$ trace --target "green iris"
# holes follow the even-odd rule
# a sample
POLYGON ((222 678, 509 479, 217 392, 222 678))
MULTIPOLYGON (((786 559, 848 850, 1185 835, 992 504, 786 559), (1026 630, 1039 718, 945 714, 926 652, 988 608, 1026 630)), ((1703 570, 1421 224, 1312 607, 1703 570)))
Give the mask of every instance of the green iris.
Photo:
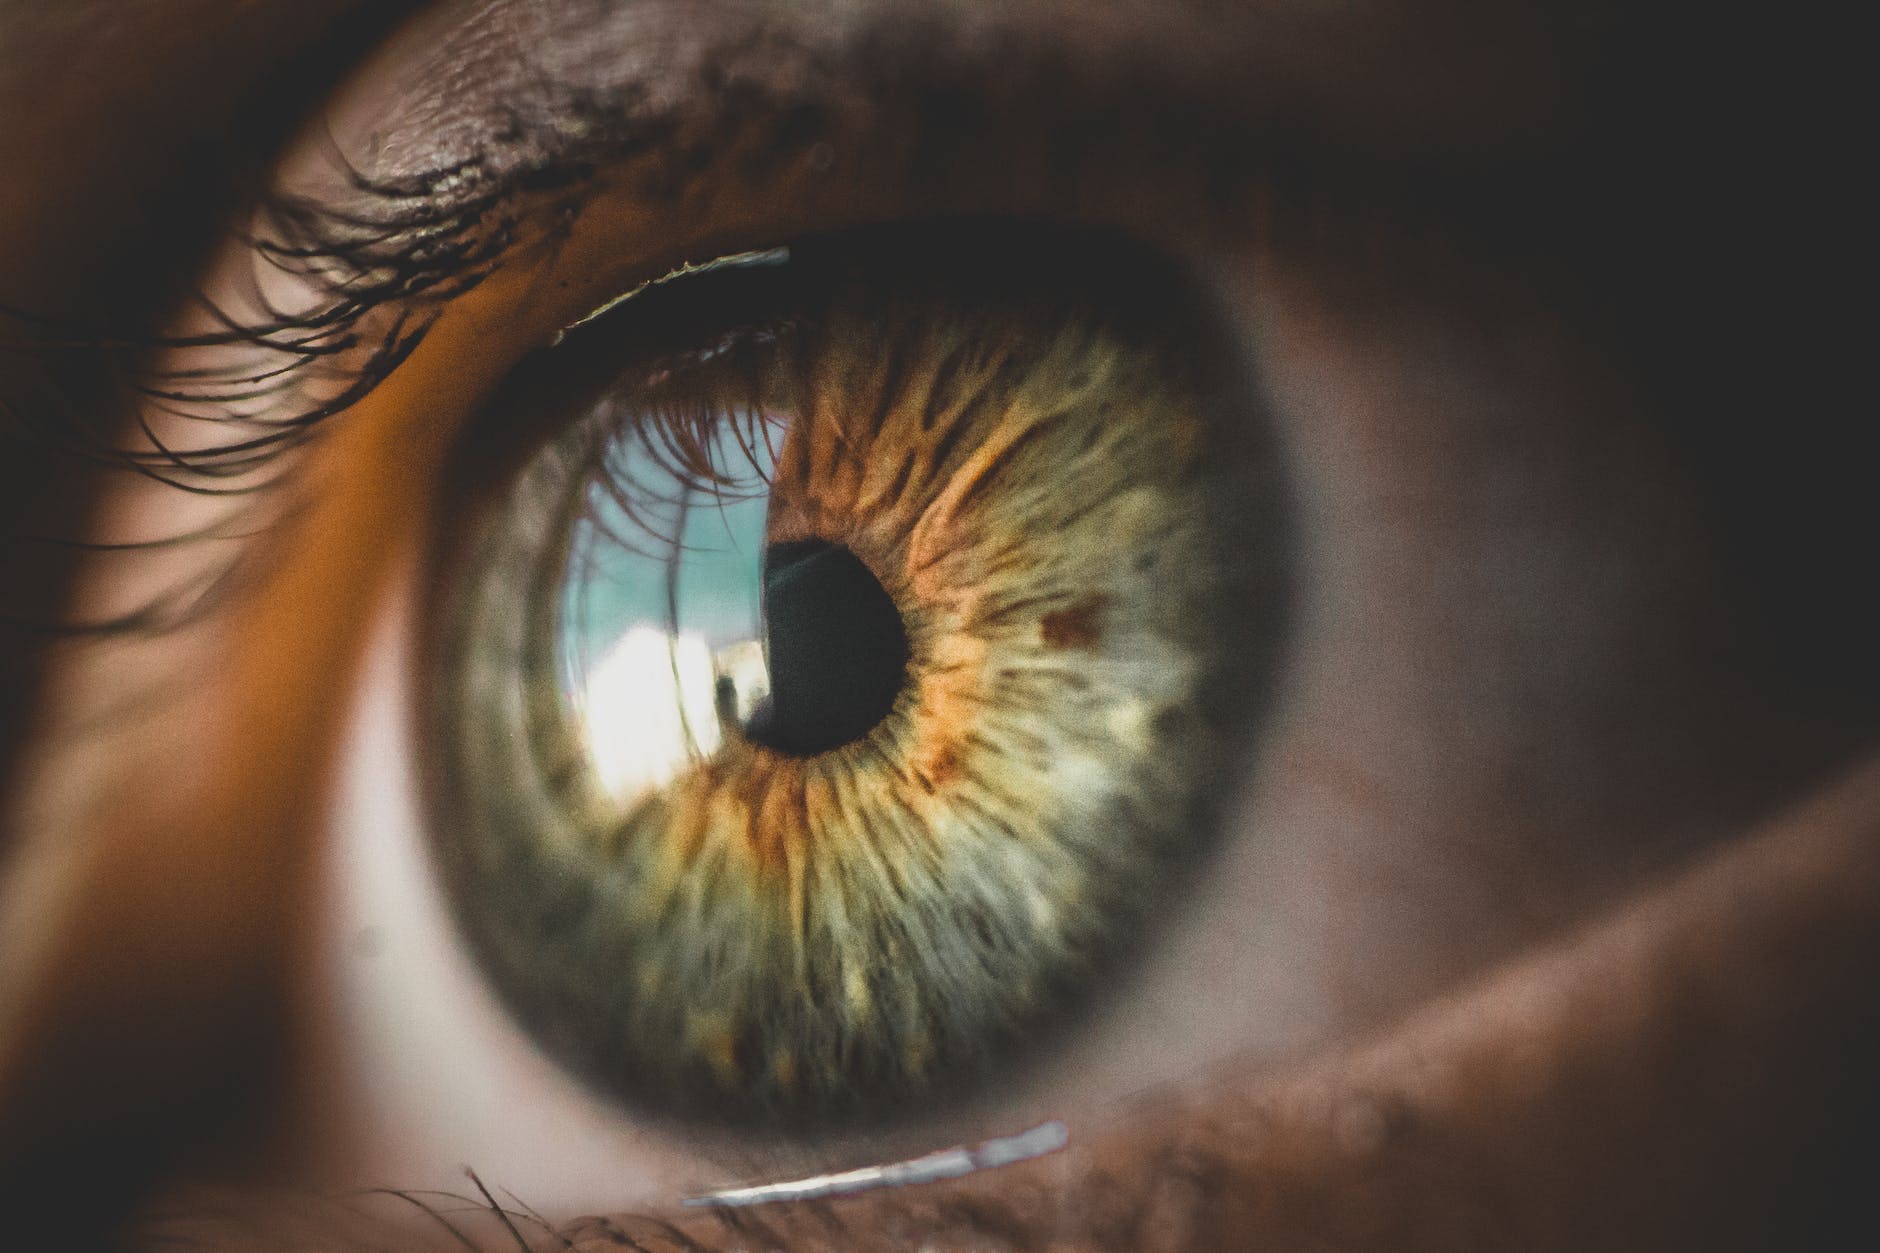
POLYGON ((794 246, 786 264, 676 278, 574 331, 509 393, 527 398, 530 377, 557 377, 573 411, 477 523, 450 579, 437 658, 441 854, 460 914, 494 982, 547 1047, 623 1100, 689 1115, 765 1124, 887 1117, 980 1081, 1106 986, 1207 851, 1214 811, 1260 724, 1288 602, 1286 514, 1269 437, 1196 298, 1164 269, 1112 242, 986 226, 862 233, 794 246))

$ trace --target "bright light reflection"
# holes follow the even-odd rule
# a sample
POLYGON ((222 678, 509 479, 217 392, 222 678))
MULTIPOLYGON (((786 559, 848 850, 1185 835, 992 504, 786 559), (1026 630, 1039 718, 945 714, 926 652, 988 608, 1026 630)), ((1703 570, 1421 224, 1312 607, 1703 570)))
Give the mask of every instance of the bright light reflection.
POLYGON ((762 615, 762 585, 769 493, 770 437, 752 429, 748 416, 734 413, 713 433, 713 464, 724 467, 725 481, 705 487, 678 477, 640 427, 627 428, 607 459, 613 476, 632 489, 639 513, 628 517, 610 490, 593 490, 594 516, 575 531, 564 598, 561 677, 584 732, 591 771, 605 792, 623 807, 632 807, 741 734, 771 692, 762 615))
POLYGON ((622 805, 631 805, 670 783, 695 762, 716 752, 727 734, 736 734, 768 692, 769 682, 761 642, 743 641, 713 652, 700 634, 674 635, 646 625, 628 630, 591 670, 579 702, 582 723, 594 772, 605 791, 622 805))

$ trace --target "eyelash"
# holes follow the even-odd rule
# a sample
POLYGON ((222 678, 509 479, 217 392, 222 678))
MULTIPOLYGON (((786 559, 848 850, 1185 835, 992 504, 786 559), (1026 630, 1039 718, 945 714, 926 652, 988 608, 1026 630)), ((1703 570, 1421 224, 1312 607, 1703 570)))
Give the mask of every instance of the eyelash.
MULTIPOLYGON (((289 478, 291 456, 315 440, 326 424, 366 399, 419 346, 445 304, 477 287, 513 252, 526 222, 566 223, 580 212, 599 154, 586 149, 505 170, 475 159, 395 182, 375 181, 349 169, 345 183, 358 202, 350 207, 290 197, 267 197, 254 209, 255 226, 242 241, 262 264, 315 282, 319 299, 300 311, 271 310, 262 318, 234 319, 196 296, 224 328, 208 334, 178 336, 71 325, 0 306, 0 317, 20 323, 51 374, 105 377, 110 403, 58 404, 78 389, 16 412, 32 442, 59 455, 131 474, 195 496, 263 496, 289 478), (230 439, 188 450, 168 449, 140 412, 146 407, 185 419, 234 427, 230 439), (149 447, 127 446, 115 428, 130 409, 149 447), (201 363, 232 348, 254 357, 240 368, 201 363), (282 471, 259 482, 232 483, 278 465, 282 471), (551 194, 546 210, 535 197, 551 194)), ((48 634, 83 637, 160 636, 210 616, 226 601, 220 597, 195 598, 184 615, 161 611, 157 596, 150 606, 92 622, 46 621, 31 625, 48 634)), ((720 1232, 736 1242, 764 1226, 756 1217, 718 1209, 682 1229, 652 1216, 621 1215, 568 1228, 572 1234, 641 1230, 702 1249, 720 1232)), ((140 552, 259 535, 267 525, 245 529, 225 523, 207 530, 119 544, 46 535, 31 540, 94 552, 140 552)), ((486 1212, 504 1231, 534 1215, 497 1202, 477 1184, 486 1212)), ((707 487, 717 472, 676 450, 675 468, 707 487)), ((674 431, 687 429, 687 414, 666 417, 674 431)), ((406 1196, 411 1203, 446 1219, 428 1200, 406 1196)), ((842 1232, 840 1219, 826 1213, 828 1230, 842 1232)))
MULTIPOLYGON (((255 226, 235 237, 264 268, 306 283, 314 295, 302 310, 280 310, 260 298, 261 316, 237 319, 198 291, 193 300, 222 329, 191 335, 142 334, 76 325, 0 304, 0 318, 23 328, 22 343, 1 346, 39 359, 46 393, 27 401, 0 397, 0 408, 39 452, 135 475, 192 495, 260 498, 292 479, 288 458, 318 437, 324 426, 368 397, 421 343, 444 306, 481 284, 515 248, 530 193, 562 189, 546 216, 568 222, 577 214, 595 162, 589 155, 563 155, 502 171, 489 158, 470 159, 397 180, 373 179, 353 167, 342 171, 351 205, 279 194, 262 199, 252 213, 255 226), (234 428, 230 438, 189 449, 171 449, 152 427, 152 414, 234 428), (127 413, 136 415, 136 443, 127 443, 117 428, 127 413)), ((36 634, 66 637, 159 636, 207 618, 220 609, 236 557, 205 580, 213 588, 165 588, 122 614, 83 622, 51 616, 8 623, 36 634)), ((245 511, 198 530, 115 543, 48 533, 24 536, 27 542, 93 552, 131 555, 261 535, 272 523, 250 523, 245 511)))
MULTIPOLYGON (((394 178, 373 177, 333 151, 338 193, 307 197, 278 191, 254 198, 250 229, 230 234, 264 268, 306 283, 314 294, 303 310, 283 311, 258 298, 264 314, 244 321, 219 309, 199 290, 193 300, 222 328, 205 334, 169 335, 74 324, 0 304, 0 317, 25 329, 22 344, 0 346, 35 355, 44 363, 48 394, 28 402, 0 396, 0 407, 40 451, 131 474, 198 496, 259 497, 292 480, 291 467, 233 487, 231 479, 260 476, 317 438, 324 425, 362 402, 416 350, 445 306, 479 285, 517 252, 526 233, 534 246, 553 250, 596 192, 596 175, 642 156, 652 158, 634 186, 652 200, 676 200, 732 135, 747 136, 738 157, 752 168, 816 146, 815 107, 759 89, 716 104, 704 120, 645 111, 641 100, 548 80, 528 110, 511 109, 475 154, 394 178), (170 449, 150 427, 151 409, 192 423, 227 424, 241 433, 191 450, 170 449), (120 429, 126 413, 135 414, 143 447, 125 446, 120 429), (199 363, 232 350, 245 354, 238 366, 199 363)), ((164 589, 129 611, 87 622, 54 615, 8 623, 35 634, 68 637, 159 636, 204 620, 222 609, 236 558, 195 588, 164 589)), ((126 555, 257 535, 269 528, 238 515, 204 531, 119 543, 50 535, 27 535, 27 542, 126 555)))
MULTIPOLYGON (((446 304, 481 284, 521 248, 554 249, 597 191, 601 171, 630 175, 636 198, 668 206, 686 197, 713 163, 734 163, 748 180, 824 149, 835 106, 787 74, 773 79, 747 68, 734 72, 708 58, 679 71, 670 96, 691 106, 655 105, 665 91, 585 88, 543 69, 468 156, 395 177, 372 177, 333 150, 334 194, 311 197, 274 193, 253 198, 252 228, 234 235, 256 261, 251 280, 270 269, 308 283, 315 296, 298 312, 271 308, 246 321, 221 313, 199 291, 195 299, 222 327, 207 334, 175 336, 71 326, 0 305, 0 315, 27 328, 25 349, 47 359, 51 397, 31 404, 1 402, 32 442, 66 457, 134 474, 198 496, 259 497, 293 480, 287 461, 331 421, 368 397, 417 348, 446 304), (228 425, 232 437, 187 451, 167 448, 146 421, 152 410, 195 423, 228 425), (119 429, 127 412, 139 415, 143 446, 125 446, 119 429), (237 366, 202 363, 232 350, 250 359, 237 366)), ((1199 191, 1205 212, 1242 211, 1248 189, 1267 186, 1277 151, 1254 135, 1229 135, 1194 101, 1173 101, 1156 110, 1105 118, 1143 158, 1215 146, 1235 156, 1199 191)), ((956 128, 930 113, 935 89, 916 74, 870 82, 884 118, 900 110, 917 141, 893 157, 909 185, 942 186, 959 171, 956 128)), ((79 622, 56 617, 18 623, 37 633, 67 636, 159 635, 214 615, 228 597, 179 589, 107 619, 79 622)), ((127 554, 251 535, 270 526, 236 516, 200 535, 172 535, 120 544, 35 535, 28 541, 127 554)), ((1066 186, 1106 149, 1086 124, 1069 149, 1049 124, 1038 135, 1066 186)), ((1062 111, 1064 93, 1084 90, 1041 69, 1028 91, 1062 111)), ((1289 196, 1311 202, 1313 177, 1295 159, 1285 173, 1289 196)), ((791 55, 812 82, 818 54, 799 47, 791 55)), ((757 52, 735 43, 719 56, 733 65, 757 52)), ((232 584, 234 561, 204 583, 232 584)), ((761 60, 782 55, 766 44, 761 60)))

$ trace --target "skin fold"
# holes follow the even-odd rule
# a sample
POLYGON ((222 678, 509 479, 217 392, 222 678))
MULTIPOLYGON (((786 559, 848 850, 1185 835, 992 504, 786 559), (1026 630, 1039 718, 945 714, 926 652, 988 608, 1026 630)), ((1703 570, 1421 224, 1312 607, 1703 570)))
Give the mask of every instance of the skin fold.
MULTIPOLYGON (((327 1195, 371 1187, 464 1189, 464 1163, 578 1247, 1555 1248, 1860 1248, 1880 1029, 1880 788, 1868 576, 1873 521, 1851 329, 1829 299, 1849 281, 1852 213, 1835 185, 1854 131, 1826 14, 1685 17, 1671 6, 948 3, 412 5, 91 1, 0 6, 0 778, 0 1244, 137 1247, 152 1214, 183 1215, 206 1247, 344 1247, 327 1195), (1201 275, 1273 418, 1296 500, 1303 620, 1266 732, 1227 800, 1222 854, 1105 1011, 997 1095, 894 1136, 757 1151, 614 1110, 533 1051, 480 984, 423 882, 374 915, 332 869, 352 847, 425 848, 422 653, 430 539, 460 505, 461 466, 499 483, 533 436, 477 426, 477 413, 533 344, 673 265, 826 230, 950 214, 994 214, 1130 232, 1201 275), (174 630, 64 636, 47 623, 105 616, 202 569, 201 547, 126 556, 44 540, 148 538, 235 516, 45 439, 60 411, 124 432, 136 416, 89 366, 101 335, 199 327, 189 290, 239 294, 248 254, 230 230, 256 186, 345 157, 393 178, 485 145, 542 66, 662 138, 602 163, 578 202, 557 186, 520 196, 514 249, 475 290, 449 300, 410 359, 287 462, 295 478, 241 528, 242 574, 213 614, 174 630), (744 1213, 676 1209, 689 1189, 912 1155, 1057 1117, 1072 1130, 1065 1152, 953 1182, 744 1213), (430 1087, 385 1060, 392 1037, 414 1044, 430 1087)), ((345 1237, 368 1247, 429 1247, 444 1230, 395 1204, 345 1237)), ((508 1223, 486 1212, 477 1247, 516 1248, 508 1223)))

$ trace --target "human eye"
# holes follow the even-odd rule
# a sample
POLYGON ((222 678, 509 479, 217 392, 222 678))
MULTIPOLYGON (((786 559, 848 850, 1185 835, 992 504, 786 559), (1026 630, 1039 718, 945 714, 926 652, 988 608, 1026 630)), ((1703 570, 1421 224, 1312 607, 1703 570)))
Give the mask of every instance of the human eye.
MULTIPOLYGON (((1330 73, 1277 18, 1210 22, 1116 7, 1071 30, 1032 10, 833 5, 826 11, 498 5, 432 14, 394 40, 282 166, 317 190, 272 201, 135 366, 150 437, 128 442, 151 485, 107 491, 87 533, 211 538, 80 569, 71 606, 102 622, 165 621, 53 669, 70 730, 38 750, 18 812, 71 834, 132 814, 145 878, 73 909, 135 944, 200 981, 200 1031, 126 993, 116 1023, 158 1023, 204 1067, 236 1055, 271 1059, 235 1147, 185 1172, 226 1183, 457 1190, 475 1168, 487 1234, 637 1241, 1131 1245, 1579 1243, 1618 1228, 1676 1244, 1785 1205, 1781 1184, 1693 1214, 1711 1175, 1767 1166, 1665 1071, 1771 1063, 1782 1074, 1744 1117, 1833 1130, 1804 1071, 1859 997, 1831 962, 1778 998, 1767 974, 1721 991, 1698 971, 1859 944, 1872 925, 1860 888, 1810 915, 1802 889, 1872 871, 1847 829, 1868 798, 1820 783, 1865 744, 1865 718, 1742 611, 1770 575, 1742 557, 1729 429, 1697 440, 1607 280, 1644 299, 1650 284, 1601 250, 1628 237, 1554 202, 1608 166, 1561 140, 1553 177, 1523 166, 1496 127, 1545 133, 1556 100, 1502 86, 1495 120, 1461 109, 1373 120, 1354 99, 1399 89, 1384 71, 1330 73), (904 762, 829 764, 897 718, 907 762, 951 742, 1008 771, 1013 741, 1060 737, 999 820, 1034 847, 1146 848, 1138 884, 1101 859, 975 870, 920 893, 819 897, 878 919, 868 938, 699 951, 739 921, 720 911, 684 935, 567 909, 570 892, 650 917, 649 876, 696 903, 705 870, 576 867, 533 898, 511 871, 560 837, 672 843, 674 797, 705 774, 744 771, 695 806, 717 813, 762 753, 807 814, 811 762, 825 791, 888 789, 904 762), (992 525, 1026 490, 1016 454, 987 456, 985 543, 1039 571, 1026 642, 1103 580, 1115 650, 1049 666, 1055 688, 921 730, 913 697, 949 635, 920 634, 895 507, 920 487, 881 470, 902 410, 856 381, 865 362, 936 366, 947 346, 1010 354, 1005 386, 1095 392, 1101 473, 1068 435, 1023 465, 1050 507, 1103 509, 1119 569, 1087 561, 1077 526, 992 525), (785 661, 752 670, 724 649, 779 629, 760 592, 805 542, 855 557, 900 617, 899 670, 858 718, 780 722, 785 661), (670 1211, 679 1196, 899 1159, 1049 1123, 1068 1130, 1068 1149, 958 1181, 803 1207, 670 1211), (1017 979, 884 958, 884 936, 959 946, 973 910, 912 933, 896 910, 1021 882, 1132 961, 1045 965, 1039 928, 1000 941, 1017 979), (1092 795, 1138 772, 1162 790, 1146 819, 1052 818, 1079 693, 1112 679, 1203 731, 1137 740, 1108 723, 1092 795), (680 664, 704 545, 682 515, 751 503, 741 556, 742 627, 680 664), (777 1027, 802 1001, 764 961, 828 961, 802 998, 848 987, 846 960, 907 1019, 880 1036, 859 1017, 777 1027), (603 771, 595 718, 623 690, 652 694, 611 741, 710 705, 713 747, 691 725, 603 771), (635 630, 658 637, 672 680, 604 691, 599 671, 635 630), (833 430, 847 447, 838 474, 778 475, 802 447, 833 430), (576 784, 526 792, 546 744, 574 754, 576 784), (1687 1202, 1683 1231, 1647 1210, 1628 1174, 1687 1202), (1049 1031, 1021 977, 1040 969, 1063 986, 1049 1031), (611 960, 654 971, 631 999, 593 975, 611 960), (1194 576, 1130 582, 1127 559, 1147 553, 1194 576), (1557 1189, 1578 1178, 1605 1198, 1561 1219, 1557 1189), (166 888, 181 944, 160 943, 149 884, 166 888), (1246 65, 1295 68, 1298 94, 1246 81, 1246 65), (1639 1169, 1654 1150, 1688 1154, 1690 1174, 1639 1169), (231 1158, 260 1142, 274 1164, 246 1172, 231 1158), (1601 1170, 1568 1150, 1587 1136, 1608 1150, 1601 1170), (1197 677, 1155 651, 1183 642, 1197 677), (670 577, 651 611, 629 594, 670 577)), ((999 447, 988 400, 940 462, 999 447)), ((995 582, 955 538, 951 589, 977 597, 995 582)), ((1434 43, 1464 97, 1483 63, 1434 43)), ((810 829, 746 816, 742 829, 778 843, 810 829)), ((977 906, 980 927, 1018 914, 1009 893, 977 906)), ((112 988, 95 940, 84 986, 112 988)), ((1511 20, 1506 49, 1542 39, 1511 20)), ((756 881, 717 862, 721 889, 756 881)))

